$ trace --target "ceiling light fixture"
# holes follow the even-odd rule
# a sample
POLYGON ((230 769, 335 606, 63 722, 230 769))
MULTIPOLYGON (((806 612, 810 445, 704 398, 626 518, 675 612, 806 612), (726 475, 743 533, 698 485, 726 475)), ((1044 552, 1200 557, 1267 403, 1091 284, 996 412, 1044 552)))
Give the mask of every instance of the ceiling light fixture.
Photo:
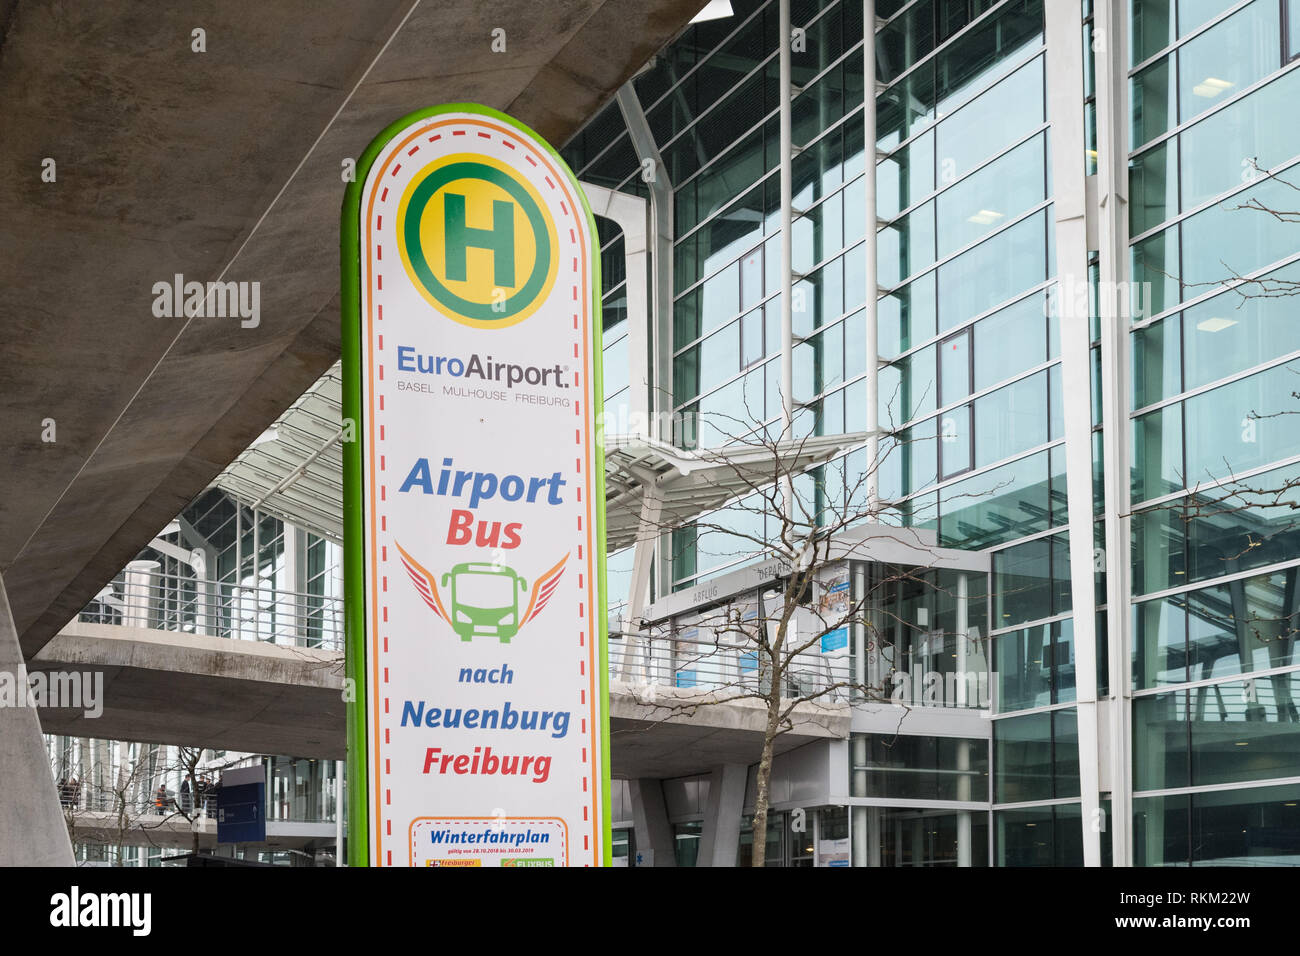
POLYGON ((1198 330, 1206 332, 1214 333, 1238 324, 1236 320, 1229 319, 1218 317, 1212 317, 1199 322, 1196 326, 1198 330))
POLYGON ((1213 77, 1207 77, 1204 81, 1194 86, 1192 92, 1197 96, 1204 98, 1214 98, 1220 95, 1226 90, 1233 87, 1236 83, 1213 77))

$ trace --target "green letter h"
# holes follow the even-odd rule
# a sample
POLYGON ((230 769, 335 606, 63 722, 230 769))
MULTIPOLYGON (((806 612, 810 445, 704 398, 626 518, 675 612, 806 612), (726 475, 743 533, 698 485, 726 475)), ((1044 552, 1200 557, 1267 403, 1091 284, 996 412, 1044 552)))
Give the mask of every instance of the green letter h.
POLYGON ((493 223, 491 229, 472 228, 466 224, 466 197, 458 194, 446 193, 444 203, 445 229, 445 262, 447 279, 455 281, 467 281, 467 249, 471 247, 493 251, 494 274, 493 285, 514 288, 514 205, 507 201, 493 200, 493 223))

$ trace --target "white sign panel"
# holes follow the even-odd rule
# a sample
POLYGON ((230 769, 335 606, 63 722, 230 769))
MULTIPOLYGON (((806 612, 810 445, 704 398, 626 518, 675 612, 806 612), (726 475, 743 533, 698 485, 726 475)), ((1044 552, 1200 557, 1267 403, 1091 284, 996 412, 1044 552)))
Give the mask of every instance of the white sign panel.
POLYGON ((360 388, 360 498, 364 575, 364 732, 367 820, 370 865, 489 866, 605 865, 608 852, 603 576, 603 463, 596 432, 599 345, 598 266, 589 212, 571 173, 537 136, 501 114, 479 107, 453 106, 407 117, 374 154, 359 186, 357 249, 359 267, 356 387, 360 388))

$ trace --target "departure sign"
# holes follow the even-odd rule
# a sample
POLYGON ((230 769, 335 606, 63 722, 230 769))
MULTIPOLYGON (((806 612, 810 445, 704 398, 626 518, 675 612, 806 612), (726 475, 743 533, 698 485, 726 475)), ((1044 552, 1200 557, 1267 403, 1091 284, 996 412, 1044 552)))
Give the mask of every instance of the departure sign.
POLYGON ((457 104, 414 113, 385 130, 362 157, 342 211, 344 415, 355 423, 355 441, 345 444, 345 550, 348 675, 356 697, 349 709, 350 863, 386 866, 563 866, 608 864, 610 835, 604 589, 603 455, 595 423, 601 411, 599 279, 593 219, 572 173, 548 145, 513 119, 485 107, 457 104))

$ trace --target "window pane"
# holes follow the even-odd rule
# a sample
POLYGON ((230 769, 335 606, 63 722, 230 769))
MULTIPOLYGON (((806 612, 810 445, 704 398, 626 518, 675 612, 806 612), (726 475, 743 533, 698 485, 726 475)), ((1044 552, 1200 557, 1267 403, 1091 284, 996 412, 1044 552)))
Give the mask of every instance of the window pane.
POLYGON ((1051 799, 1053 766, 1050 713, 1039 713, 994 721, 993 729, 995 773, 994 803, 1009 803, 1051 799))
POLYGON ((1047 302, 1041 293, 1036 293, 983 319, 973 326, 975 357, 974 390, 979 391, 1005 380, 1047 359, 1045 307, 1047 302))
POLYGON ((972 168, 1044 122, 1042 57, 1038 57, 942 121, 937 128, 936 161, 939 183, 952 183, 972 168))
POLYGON ((1300 726, 1294 701, 1300 689, 1300 676, 1293 672, 1239 682, 1206 686, 1191 690, 1192 784, 1196 786, 1288 777, 1300 775, 1300 726))
POLYGON ((1002 460, 1047 442, 1047 372, 1040 372, 975 400, 976 468, 1002 460))
POLYGON ((1178 153, 1176 140, 1169 140, 1132 159, 1129 166, 1130 198, 1130 231, 1132 235, 1138 235, 1164 222, 1178 213, 1178 153))
POLYGON ((941 442, 940 451, 942 463, 942 477, 948 478, 968 470, 972 467, 971 456, 971 405, 963 405, 945 412, 940 418, 941 442))
POLYGON ((1056 865, 1054 845, 1054 808, 1050 806, 994 811, 995 823, 997 865, 1007 867, 1048 867, 1056 865))
MULTIPOLYGON (((1243 178, 1253 174, 1252 164, 1263 170, 1272 169, 1300 153, 1300 124, 1277 122, 1277 117, 1287 114, 1300 95, 1300 72, 1291 71, 1236 103, 1205 118, 1181 134, 1182 152, 1188 158, 1182 165, 1182 208, 1190 209, 1241 184, 1243 178)), ((1295 17, 1300 20, 1300 8, 1295 17)))
POLYGON ((867 797, 980 800, 987 797, 988 749, 986 740, 941 737, 866 735, 853 735, 852 797, 867 797))
POLYGON ((1296 837, 1300 830, 1300 809, 1295 785, 1279 787, 1201 793, 1192 795, 1192 825, 1193 865, 1295 865, 1300 857, 1296 837))
POLYGON ((702 289, 703 326, 704 330, 717 327, 731 318, 739 311, 739 268, 737 262, 732 264, 705 282, 702 289))
POLYGON ((1269 668, 1287 667, 1297 662, 1297 614, 1285 605, 1286 595, 1295 591, 1297 570, 1293 568, 1285 571, 1239 580, 1226 585, 1198 590, 1182 596, 1186 606, 1189 625, 1189 680, 1199 680, 1269 668))
POLYGON ((1180 119, 1185 121, 1244 89, 1280 66, 1279 4, 1271 0, 1257 0, 1226 20, 1186 43, 1178 52, 1180 79, 1179 89, 1180 119))
POLYGON ((1187 480, 1192 483, 1221 478, 1300 453, 1300 416, 1296 416, 1297 369, 1290 366, 1279 366, 1188 399, 1184 404, 1187 421, 1187 480))
POLYGON ((1132 336, 1133 364, 1133 408, 1141 408, 1181 393, 1183 389, 1181 370, 1182 359, 1181 320, 1180 315, 1172 315, 1154 324, 1135 331, 1132 336))
POLYGON ((939 307, 939 329, 946 330, 1005 301, 1046 278, 1045 214, 1041 212, 983 242, 938 269, 939 307))
POLYGON ((1149 66, 1133 77, 1130 83, 1130 92, 1132 116, 1132 148, 1136 149, 1170 129, 1175 111, 1175 92, 1170 83, 1171 57, 1166 57, 1149 66))
POLYGON ((1169 45, 1173 40, 1174 17, 1171 0, 1131 0, 1131 48, 1130 67, 1144 61, 1169 45))
POLYGON ((1177 18, 1178 36, 1182 38, 1236 4, 1237 0, 1178 0, 1178 14, 1177 18))
POLYGON ((942 193, 937 200, 938 257, 944 257, 1015 218, 1045 198, 1045 134, 1040 134, 942 193))
POLYGON ((1187 682, 1186 616, 1185 600, 1180 596, 1141 603, 1134 607, 1133 682, 1135 687, 1140 689, 1187 682))
POLYGON ((996 678, 996 711, 1001 713, 1049 705, 1051 701, 1051 646, 1049 625, 1038 625, 998 636, 993 639, 993 672, 996 678))
POLYGON ((1049 476, 1049 455, 1044 451, 954 483, 942 492, 942 519, 940 523, 940 545, 973 549, 987 548, 1048 529, 1050 519, 1049 476))
POLYGON ((1078 797, 1080 792, 1077 720, 1077 712, 1072 708, 1052 711, 1054 740, 1054 796, 1058 798, 1065 797, 1078 797))
MULTIPOLYGON (((879 219, 894 218, 901 210, 908 208, 933 192, 935 185, 934 133, 928 132, 879 163, 877 167, 877 206, 879 219)), ((861 193, 859 189, 857 206, 845 216, 859 226, 856 232, 850 231, 849 236, 861 235, 862 210, 861 193)))
POLYGON ((1134 244, 1130 251, 1132 272, 1131 307, 1133 321, 1138 322, 1158 314, 1176 305, 1181 299, 1178 229, 1170 228, 1134 244))
POLYGON ((1190 811, 1190 795, 1183 794, 1163 797, 1142 797, 1134 799, 1133 843, 1134 865, 1139 866, 1159 866, 1186 865, 1190 860, 1188 840, 1190 811))
POLYGON ((1188 786, 1190 777, 1187 744, 1186 709, 1186 691, 1177 692, 1133 699, 1133 785, 1135 791, 1170 789, 1188 786))
POLYGON ((994 612, 993 627, 1000 628, 1047 617, 1052 614, 1051 591, 1050 539, 1043 538, 1015 546, 996 553, 993 560, 994 612))
POLYGON ((935 403, 937 390, 935 356, 935 346, 928 346, 880 370, 880 397, 882 421, 894 425, 901 425, 913 419, 933 412, 936 407, 935 403))
POLYGON ((914 280, 899 290, 881 298, 878 303, 879 345, 882 358, 889 358, 933 337, 936 330, 935 274, 931 272, 914 280))
POLYGON ((1182 410, 1180 405, 1175 404, 1139 417, 1133 421, 1133 452, 1132 501, 1136 503, 1184 488, 1182 453, 1182 410))
MULTIPOLYGON (((1262 297, 1247 290, 1245 299, 1234 293, 1224 293, 1190 308, 1185 313, 1185 334, 1186 388, 1192 389, 1245 370, 1281 355, 1300 350, 1300 323, 1296 323, 1294 301, 1287 297, 1262 297)), ((1300 265, 1292 265, 1276 271, 1266 278, 1282 287, 1300 283, 1300 265)), ((1274 410, 1259 409, 1260 414, 1271 414, 1274 410)))
POLYGON ((880 285, 887 287, 896 286, 935 261, 935 236, 934 203, 930 202, 879 231, 877 238, 877 256, 880 285))
POLYGON ((1201 283, 1201 288, 1192 287, 1189 291, 1202 291, 1207 285, 1228 281, 1236 275, 1247 275, 1264 268, 1295 248, 1295 225, 1285 212, 1295 208, 1293 186, 1279 180, 1264 180, 1227 202, 1209 208, 1185 220, 1182 227, 1183 241, 1184 283, 1201 283), (1265 210, 1284 211, 1281 219, 1265 210), (1246 204, 1257 207, 1245 209, 1235 207, 1246 204))
POLYGON ((939 347, 941 392, 938 404, 945 406, 961 400, 970 394, 971 389, 970 362, 970 332, 966 331, 943 341, 939 347))
POLYGON ((1133 593, 1138 594, 1154 592, 1188 583, 1185 571, 1185 527, 1184 514, 1180 506, 1167 504, 1136 514, 1133 519, 1133 593))

